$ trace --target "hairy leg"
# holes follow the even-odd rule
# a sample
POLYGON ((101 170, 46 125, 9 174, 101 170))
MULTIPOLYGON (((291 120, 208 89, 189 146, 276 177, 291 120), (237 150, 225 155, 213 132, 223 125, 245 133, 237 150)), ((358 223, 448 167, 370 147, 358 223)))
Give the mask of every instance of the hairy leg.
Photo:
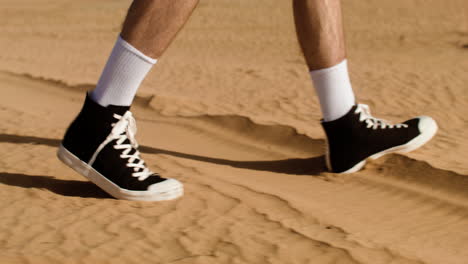
POLYGON ((103 106, 112 105, 130 105, 140 85, 148 73, 185 23, 196 6, 199 0, 134 0, 130 7, 126 18, 124 22, 123 29, 115 44, 113 49, 96 87, 90 94, 93 100, 103 106))
POLYGON ((135 95, 142 81, 184 24, 199 0, 134 0, 130 8, 124 24, 123 30, 116 42, 96 87, 86 98, 84 105, 78 116, 72 123, 66 133, 58 154, 59 158, 66 164, 89 179, 105 191, 116 198, 141 201, 157 201, 174 199, 183 195, 183 185, 175 179, 165 179, 149 170, 140 156, 135 141, 134 134, 128 131, 135 131, 136 125, 129 109, 135 95))
POLYGON ((343 32, 340 0, 294 0, 293 5, 296 28, 298 39, 306 60, 315 89, 319 98, 324 121, 330 121, 335 120, 345 115, 355 103, 355 98, 349 78, 345 56, 345 49, 343 32))
POLYGON ((307 64, 310 70, 316 70, 330 67, 337 64, 345 59, 345 48, 342 23, 342 18, 340 0, 293 0, 293 6, 296 29, 299 42, 304 54, 307 64))
POLYGON ((134 0, 130 7, 124 23, 123 29, 121 34, 122 38, 146 55, 156 59, 160 57, 169 45, 176 35, 186 22, 198 3, 198 0, 134 0))

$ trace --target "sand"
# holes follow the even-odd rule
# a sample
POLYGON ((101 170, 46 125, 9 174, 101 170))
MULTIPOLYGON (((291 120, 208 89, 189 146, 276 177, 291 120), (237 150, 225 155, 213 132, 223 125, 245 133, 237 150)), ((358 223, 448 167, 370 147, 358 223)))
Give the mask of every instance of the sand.
POLYGON ((324 164, 324 135, 319 123, 320 111, 295 37, 290 1, 202 0, 190 21, 141 87, 133 109, 139 126, 138 137, 144 158, 151 167, 165 176, 182 180, 187 194, 179 200, 160 203, 129 202, 115 200, 58 161, 55 154, 65 129, 80 109, 85 90, 93 88, 113 44, 130 1, 12 0, 0 0, 0 172, 0 263, 275 263, 468 264, 468 165, 466 161, 468 120, 468 92, 468 3, 464 0, 389 0, 343 1, 345 27, 351 76, 359 101, 370 105, 375 116, 396 121, 423 114, 433 116, 441 127, 436 137, 424 147, 406 155, 389 155, 370 163, 360 172, 350 175, 327 174, 324 164))

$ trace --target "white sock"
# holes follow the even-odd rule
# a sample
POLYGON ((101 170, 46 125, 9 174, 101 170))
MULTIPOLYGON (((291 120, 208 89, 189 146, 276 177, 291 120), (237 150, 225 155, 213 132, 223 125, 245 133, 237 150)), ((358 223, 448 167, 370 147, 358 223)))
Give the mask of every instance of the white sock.
POLYGON ((338 64, 328 68, 311 71, 310 74, 316 91, 319 98, 321 110, 322 112, 324 121, 332 121, 338 119, 348 113, 351 108, 355 103, 355 98, 349 78, 346 59, 338 64))
POLYGON ((119 36, 95 89, 91 92, 90 96, 94 101, 103 106, 113 105, 124 106, 130 106, 141 83, 157 60, 147 56, 138 50, 119 36))

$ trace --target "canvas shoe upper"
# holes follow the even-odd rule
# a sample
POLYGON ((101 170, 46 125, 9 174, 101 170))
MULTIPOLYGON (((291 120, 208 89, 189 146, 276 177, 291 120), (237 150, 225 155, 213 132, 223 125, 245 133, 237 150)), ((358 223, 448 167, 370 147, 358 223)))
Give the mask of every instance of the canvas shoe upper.
POLYGON ((182 195, 183 191, 182 184, 176 180, 163 178, 149 169, 140 155, 135 137, 137 131, 135 121, 128 107, 114 106, 102 107, 87 96, 83 108, 77 117, 68 128, 58 152, 59 159, 92 181, 111 195, 119 199, 152 201, 157 200, 167 200, 176 198, 182 195))
POLYGON ((365 165, 365 159, 370 158, 375 159, 385 154, 396 152, 409 152, 421 146, 430 140, 435 134, 437 130, 437 124, 432 118, 425 116, 420 116, 406 121, 402 123, 394 124, 384 120, 373 117, 370 113, 369 106, 362 104, 358 104, 353 106, 347 114, 339 119, 327 122, 321 122, 327 137, 327 152, 326 154, 327 166, 332 172, 343 173, 349 173, 357 171, 365 165))

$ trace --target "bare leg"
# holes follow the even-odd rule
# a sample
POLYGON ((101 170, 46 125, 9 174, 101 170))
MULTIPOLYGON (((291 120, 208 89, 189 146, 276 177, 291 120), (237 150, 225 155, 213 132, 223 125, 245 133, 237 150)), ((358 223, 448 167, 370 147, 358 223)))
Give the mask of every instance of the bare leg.
POLYGON ((153 58, 159 58, 188 19, 190 15, 197 5, 198 0, 134 0, 130 8, 126 17, 121 35, 124 39, 146 55, 153 58))
POLYGON ((345 56, 345 50, 342 23, 340 0, 293 0, 293 7, 298 39, 306 61, 319 99, 324 121, 330 121, 335 120, 345 115, 352 107, 355 103, 354 95, 349 78, 345 56))
POLYGON ((123 26, 123 29, 115 45, 96 87, 91 94, 92 99, 103 106, 111 105, 130 105, 140 85, 150 70, 173 40, 176 35, 186 22, 199 1, 197 0, 134 0, 129 10, 123 26))
POLYGON ((340 0, 294 0, 293 3, 295 22, 299 42, 303 51, 307 64, 310 70, 315 70, 330 67, 337 64, 345 59, 345 47, 343 33, 340 0))
POLYGON ((354 94, 349 79, 347 67, 342 22, 340 0, 293 0, 294 14, 299 42, 302 48, 316 90, 318 95, 323 115, 322 125, 327 137, 327 144, 326 159, 329 170, 340 173, 350 173, 355 172, 362 168, 368 158, 375 159, 385 154, 397 151, 406 152, 411 151, 421 146, 431 139, 437 131, 437 124, 431 117, 419 117, 400 124, 390 124, 385 121, 372 117, 367 106, 360 104, 355 104, 354 94))
POLYGON ((139 155, 135 138, 136 125, 129 109, 138 88, 147 74, 184 24, 199 0, 134 0, 129 10, 121 35, 116 42, 98 83, 95 89, 86 97, 84 105, 78 116, 72 123, 67 131, 58 153, 59 158, 66 164, 82 174, 115 198, 142 201, 157 201, 174 199, 183 195, 183 185, 175 179, 165 179, 149 170, 139 155))

